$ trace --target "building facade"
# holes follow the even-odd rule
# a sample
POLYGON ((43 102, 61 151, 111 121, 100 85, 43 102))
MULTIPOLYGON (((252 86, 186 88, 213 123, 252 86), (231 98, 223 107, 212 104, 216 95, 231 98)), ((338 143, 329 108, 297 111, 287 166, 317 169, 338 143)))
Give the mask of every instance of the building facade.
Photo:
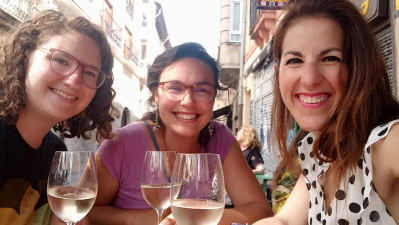
MULTIPOLYGON (((0 1, 0 19, 16 25, 23 21, 32 17, 39 11, 47 9, 52 9, 59 10, 70 16, 83 16, 102 27, 108 38, 114 58, 114 66, 113 70, 114 78, 114 82, 113 87, 116 92, 116 96, 114 100, 114 105, 120 110, 120 115, 115 115, 116 120, 112 127, 117 128, 122 127, 141 118, 142 114, 150 110, 145 103, 149 96, 149 91, 145 88, 147 71, 156 56, 161 53, 167 48, 171 47, 161 5, 153 0, 90 0, 86 1, 66 0, 14 0, 12 1, 0 1)), ((81 139, 73 138, 75 139, 64 139, 69 150, 95 150, 98 146, 95 140, 84 141, 81 139)))
POLYGON ((240 53, 242 29, 241 24, 242 24, 243 0, 220 0, 221 11, 220 12, 220 42, 219 46, 218 59, 217 59, 221 66, 221 72, 220 81, 225 87, 229 87, 229 91, 223 91, 219 93, 216 100, 214 109, 215 111, 214 118, 223 122, 235 133, 237 132, 236 127, 233 123, 234 119, 237 97, 238 80, 240 68, 240 53))

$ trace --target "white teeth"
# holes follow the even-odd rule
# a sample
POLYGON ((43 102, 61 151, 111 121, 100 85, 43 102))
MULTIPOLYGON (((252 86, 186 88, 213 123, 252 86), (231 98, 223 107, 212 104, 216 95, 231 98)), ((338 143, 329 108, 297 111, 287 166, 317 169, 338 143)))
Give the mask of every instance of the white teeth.
POLYGON ((77 99, 77 97, 68 95, 56 89, 51 89, 51 91, 62 97, 66 99, 73 100, 77 99))
POLYGON ((308 96, 299 95, 299 98, 303 103, 312 104, 320 103, 328 99, 329 97, 326 95, 321 95, 312 97, 308 96))
POLYGON ((175 115, 182 119, 189 120, 189 119, 193 119, 197 117, 197 114, 178 114, 176 113, 175 115))

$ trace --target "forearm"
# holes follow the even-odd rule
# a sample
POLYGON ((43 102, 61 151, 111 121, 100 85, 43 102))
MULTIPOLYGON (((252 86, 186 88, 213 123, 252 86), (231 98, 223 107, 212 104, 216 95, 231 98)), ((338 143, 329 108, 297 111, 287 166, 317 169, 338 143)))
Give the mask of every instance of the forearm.
POLYGON ((254 202, 244 205, 240 206, 230 209, 225 209, 219 225, 229 225, 232 223, 252 223, 256 221, 260 220, 264 218, 274 216, 269 205, 269 207, 266 205, 262 203, 258 202, 254 202))
MULTIPOLYGON (((111 224, 116 225, 122 225, 127 224, 132 225, 153 224, 157 224, 157 215, 155 210, 151 208, 149 209, 133 209, 135 210, 123 209, 118 208, 108 205, 102 206, 94 206, 89 213, 88 216, 90 224, 97 225, 107 225, 111 224)), ((170 210, 166 209, 163 214, 163 218, 170 214, 170 210)))
POLYGON ((264 174, 264 170, 262 169, 257 168, 253 170, 252 170, 254 174, 264 174))
POLYGON ((286 220, 284 220, 284 219, 277 216, 274 216, 274 217, 263 219, 253 224, 254 225, 288 225, 293 224, 295 223, 290 223, 286 220))
POLYGON ((254 170, 252 170, 254 174, 263 174, 264 172, 264 168, 262 164, 260 163, 256 165, 254 170))

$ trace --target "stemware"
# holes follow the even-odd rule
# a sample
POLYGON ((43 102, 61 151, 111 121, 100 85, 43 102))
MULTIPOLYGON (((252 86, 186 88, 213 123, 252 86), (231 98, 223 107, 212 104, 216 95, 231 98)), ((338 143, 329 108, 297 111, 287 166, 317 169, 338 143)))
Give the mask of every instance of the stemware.
POLYGON ((202 154, 178 154, 172 177, 171 190, 171 209, 174 218, 179 225, 216 225, 220 220, 224 211, 225 201, 225 189, 223 172, 219 154, 200 153, 202 154))
POLYGON ((164 210, 170 206, 170 197, 171 177, 175 160, 176 158, 176 153, 171 151, 147 151, 145 157, 142 169, 141 180, 141 190, 144 198, 149 205, 157 212, 158 218, 158 225, 162 220, 162 214, 164 210))
POLYGON ((72 152, 70 151, 66 151, 62 152, 55 152, 49 175, 47 189, 48 202, 54 214, 69 225, 73 225, 84 217, 91 209, 96 199, 98 186, 96 166, 93 152, 83 151, 72 152))

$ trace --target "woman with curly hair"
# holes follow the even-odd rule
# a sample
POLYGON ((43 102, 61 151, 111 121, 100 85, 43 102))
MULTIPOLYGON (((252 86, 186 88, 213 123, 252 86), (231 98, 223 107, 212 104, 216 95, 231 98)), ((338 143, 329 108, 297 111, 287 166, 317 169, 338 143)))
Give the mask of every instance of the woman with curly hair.
POLYGON ((66 147, 62 140, 51 131, 52 128, 68 138, 77 137, 90 138, 90 131, 97 129, 96 139, 110 138, 112 129, 111 124, 114 120, 112 113, 117 109, 111 104, 116 92, 111 88, 113 81, 113 58, 109 44, 105 35, 99 27, 82 17, 68 18, 60 12, 49 10, 38 13, 33 19, 24 22, 15 28, 3 26, 0 41, 0 187, 0 224, 63 224, 55 215, 50 213, 47 202, 46 189, 47 179, 53 156, 55 151, 67 151, 66 147))
POLYGON ((264 162, 262 157, 260 153, 261 151, 261 147, 256 130, 250 126, 242 126, 240 131, 237 133, 235 137, 241 149, 248 164, 251 168, 254 174, 262 174, 264 173, 264 169, 263 164, 264 162))

